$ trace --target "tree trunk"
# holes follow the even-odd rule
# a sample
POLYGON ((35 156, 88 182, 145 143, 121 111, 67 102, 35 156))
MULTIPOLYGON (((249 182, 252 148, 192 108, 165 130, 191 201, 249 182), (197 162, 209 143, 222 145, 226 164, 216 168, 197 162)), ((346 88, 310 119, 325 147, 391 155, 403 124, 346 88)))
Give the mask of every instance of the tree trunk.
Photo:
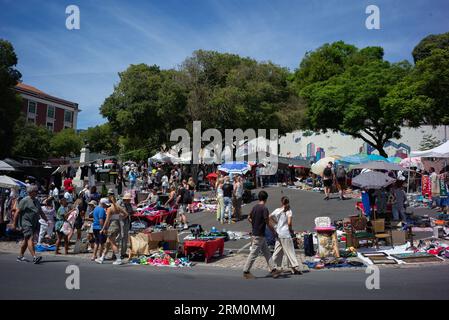
POLYGON ((379 152, 379 156, 380 155, 384 157, 387 158, 388 156, 383 147, 383 145, 377 145, 375 146, 376 150, 380 151, 379 152))

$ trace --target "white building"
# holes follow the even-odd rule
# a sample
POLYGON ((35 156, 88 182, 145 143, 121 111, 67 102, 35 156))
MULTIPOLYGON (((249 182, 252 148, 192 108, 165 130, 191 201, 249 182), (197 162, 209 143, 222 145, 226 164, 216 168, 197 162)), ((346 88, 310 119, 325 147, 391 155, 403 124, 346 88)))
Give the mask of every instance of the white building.
MULTIPOLYGON (((361 153, 378 154, 378 151, 366 144, 363 140, 354 138, 345 134, 329 132, 325 133, 315 133, 308 131, 295 131, 281 138, 279 142, 280 146, 279 155, 286 157, 316 157, 317 159, 331 155, 338 155, 343 156, 361 153)), ((404 127, 401 131, 402 138, 398 139, 393 139, 385 146, 385 150, 389 156, 395 156, 404 157, 412 151, 418 150, 424 135, 429 134, 443 142, 447 140, 447 126, 439 126, 434 128, 431 126, 424 126, 417 128, 412 128, 404 127)))

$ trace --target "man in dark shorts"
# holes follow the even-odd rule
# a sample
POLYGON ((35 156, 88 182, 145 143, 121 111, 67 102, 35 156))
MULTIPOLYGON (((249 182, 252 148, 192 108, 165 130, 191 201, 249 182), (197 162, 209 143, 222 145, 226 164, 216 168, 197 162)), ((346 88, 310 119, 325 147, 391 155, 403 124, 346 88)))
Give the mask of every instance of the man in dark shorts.
POLYGON ((346 178, 347 174, 345 169, 343 165, 339 165, 336 173, 337 185, 338 191, 339 189, 339 194, 340 200, 345 200, 344 193, 346 189, 346 178))
POLYGON ((265 237, 265 228, 268 226, 275 237, 277 237, 277 234, 273 227, 269 223, 269 212, 267 207, 265 206, 268 196, 267 191, 260 191, 258 195, 259 203, 254 206, 248 218, 249 221, 252 225, 252 243, 249 256, 244 267, 243 274, 244 278, 249 279, 254 279, 254 276, 249 272, 252 266, 259 254, 260 251, 264 256, 271 271, 271 275, 275 278, 279 277, 279 273, 274 266, 271 260, 271 256, 265 237))
POLYGON ((331 188, 333 184, 333 180, 334 174, 332 167, 333 167, 333 163, 331 162, 330 161, 324 169, 322 174, 325 196, 324 200, 329 200, 330 192, 331 192, 331 188))
POLYGON ((99 263, 103 261, 99 257, 97 260, 97 254, 99 249, 99 256, 101 257, 103 253, 105 243, 107 239, 107 236, 101 233, 104 223, 106 219, 106 210, 110 205, 108 198, 101 198, 98 206, 94 209, 93 214, 93 223, 92 227, 94 235, 95 243, 94 251, 92 259, 93 260, 99 263))
POLYGON ((13 229, 15 229, 18 221, 22 230, 24 238, 23 242, 21 246, 19 255, 16 260, 20 262, 24 262, 28 261, 23 257, 27 247, 33 257, 33 263, 37 264, 41 261, 42 257, 37 257, 35 252, 33 239, 35 234, 38 233, 40 228, 39 219, 40 218, 47 222, 47 218, 43 212, 40 204, 36 197, 39 188, 35 185, 31 185, 27 187, 28 195, 19 202, 18 207, 18 212, 15 217, 13 225, 13 229))

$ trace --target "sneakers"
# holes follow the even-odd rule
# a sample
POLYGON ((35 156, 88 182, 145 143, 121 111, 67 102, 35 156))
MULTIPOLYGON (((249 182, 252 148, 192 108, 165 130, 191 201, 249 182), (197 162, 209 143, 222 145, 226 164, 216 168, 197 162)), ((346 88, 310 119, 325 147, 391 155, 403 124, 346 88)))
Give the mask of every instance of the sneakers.
POLYGON ((253 275, 249 272, 244 272, 243 275, 244 278, 247 279, 255 279, 254 275, 253 275))
POLYGON ((102 258, 98 258, 94 260, 96 261, 94 262, 97 262, 99 264, 103 264, 103 260, 104 261, 102 258))
POLYGON ((16 261, 19 262, 28 262, 28 260, 23 256, 19 257, 21 256, 17 257, 16 261))
POLYGON ((189 224, 184 224, 183 229, 183 230, 187 230, 189 228, 188 225, 189 224))
POLYGON ((304 273, 300 270, 295 268, 292 269, 292 274, 297 275, 301 275, 304 273))
POLYGON ((117 259, 117 260, 113 262, 113 265, 122 265, 123 263, 121 259, 117 259))
POLYGON ((43 257, 38 256, 40 257, 34 257, 33 260, 33 264, 39 264, 41 262, 42 258, 43 257))

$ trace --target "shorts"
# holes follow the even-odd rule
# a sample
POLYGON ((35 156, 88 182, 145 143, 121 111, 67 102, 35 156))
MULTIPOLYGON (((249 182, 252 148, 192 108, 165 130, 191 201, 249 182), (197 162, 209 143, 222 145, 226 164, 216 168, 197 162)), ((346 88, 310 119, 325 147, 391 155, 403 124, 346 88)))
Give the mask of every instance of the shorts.
POLYGON ((39 232, 40 226, 39 227, 33 226, 25 226, 23 227, 22 228, 22 232, 24 237, 26 238, 31 237, 35 234, 39 232))
POLYGON ((74 229, 81 229, 83 225, 83 221, 81 217, 79 216, 78 216, 75 221, 74 225, 74 229))
POLYGON ((107 232, 107 236, 112 238, 116 238, 120 233, 120 226, 119 221, 115 220, 111 222, 107 232))
POLYGON ((188 212, 187 211, 188 204, 180 204, 179 208, 179 212, 180 214, 184 214, 188 212))
POLYGON ((323 183, 324 187, 331 187, 333 183, 333 180, 331 179, 325 179, 327 180, 323 180, 323 183))
POLYGON ((20 224, 21 229, 24 237, 30 237, 34 236, 34 234, 38 233, 40 229, 40 224, 38 219, 28 219, 25 217, 21 217, 20 224))
POLYGON ((346 187, 346 178, 340 178, 342 179, 337 179, 337 182, 339 186, 343 189, 347 188, 346 187))
POLYGON ((95 229, 93 230, 94 234, 95 244, 100 245, 105 243, 107 238, 105 235, 100 233, 101 230, 99 229, 95 229))

